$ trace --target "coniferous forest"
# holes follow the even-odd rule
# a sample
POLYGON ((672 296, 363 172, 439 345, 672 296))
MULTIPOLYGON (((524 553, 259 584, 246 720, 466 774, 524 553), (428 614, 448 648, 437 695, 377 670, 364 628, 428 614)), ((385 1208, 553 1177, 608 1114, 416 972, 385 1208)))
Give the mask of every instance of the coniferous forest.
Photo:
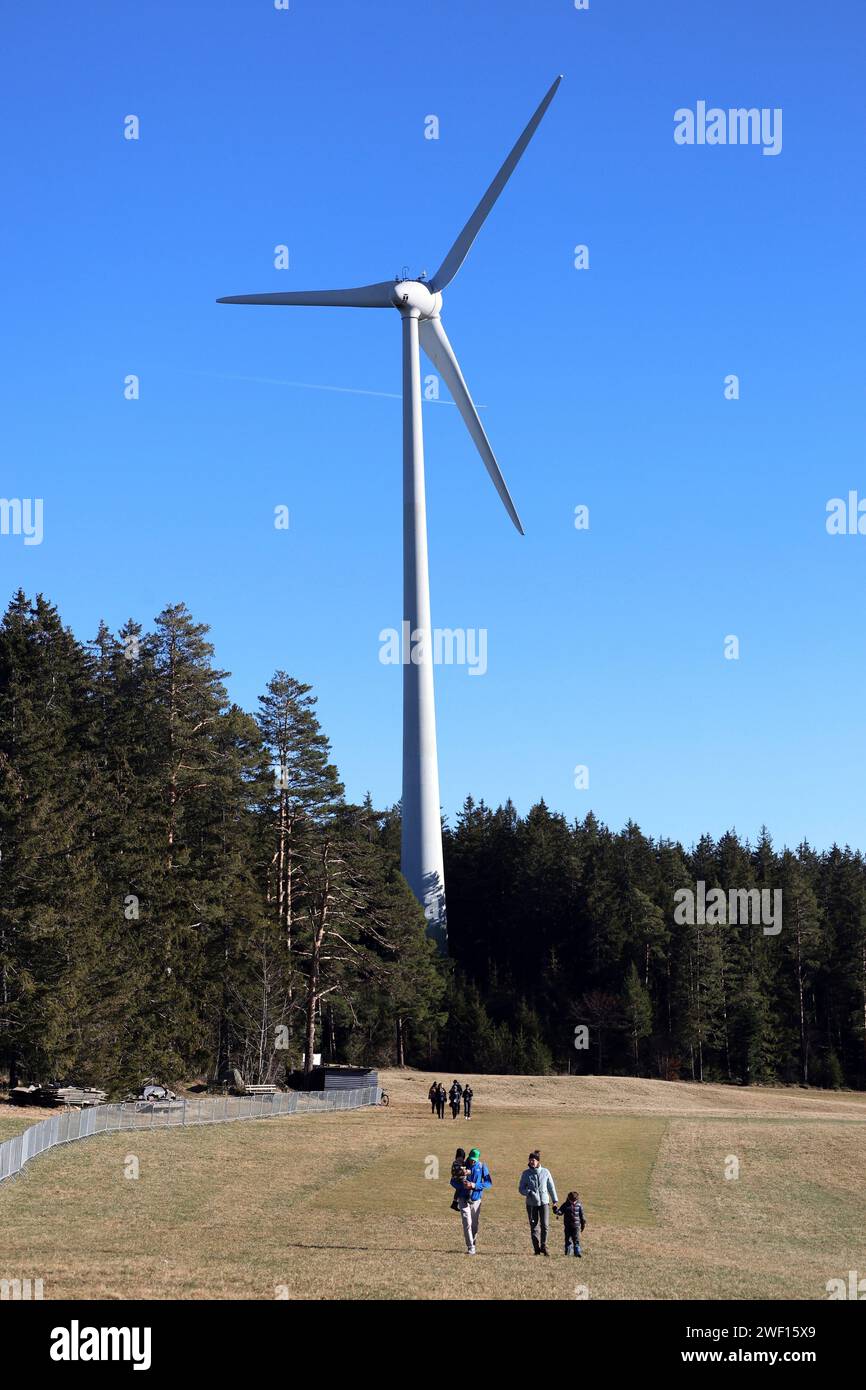
POLYGON ((181 605, 165 608, 148 633, 132 621, 114 635, 102 624, 91 642, 78 641, 49 602, 17 592, 0 627, 0 1070, 13 1082, 73 1078, 118 1092, 150 1075, 171 1083, 239 1067, 248 1081, 278 1080, 317 1051, 327 1060, 441 1067, 452 1072, 594 1072, 704 1081, 866 1087, 866 864, 857 849, 775 848, 767 831, 752 845, 731 832, 690 846, 649 838, 632 822, 616 833, 590 815, 574 822, 539 803, 521 818, 510 803, 495 810, 469 798, 444 838, 450 956, 440 961, 425 934, 423 913, 399 873, 399 810, 347 803, 309 685, 277 669, 252 713, 231 704, 204 627, 181 605), (783 890, 784 920, 776 936, 752 924, 677 923, 673 895, 699 881, 710 888, 783 890))

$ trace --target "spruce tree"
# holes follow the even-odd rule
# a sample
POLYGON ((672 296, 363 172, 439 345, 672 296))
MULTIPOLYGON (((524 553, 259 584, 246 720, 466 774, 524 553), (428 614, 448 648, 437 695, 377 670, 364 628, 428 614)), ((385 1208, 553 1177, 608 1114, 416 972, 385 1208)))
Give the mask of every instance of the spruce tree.
POLYGON ((32 604, 19 589, 10 604, 0 627, 0 1045, 13 1083, 20 1074, 39 1082, 77 1069, 85 1059, 90 975, 98 966, 100 945, 94 915, 100 906, 91 827, 88 820, 89 722, 87 657, 83 648, 62 624, 55 609, 40 594, 32 604))
POLYGON ((632 963, 625 984, 623 995, 623 1011, 633 1051, 634 1067, 634 1075, 640 1075, 640 1044, 652 1033, 652 1007, 648 990, 639 977, 636 966, 632 963))

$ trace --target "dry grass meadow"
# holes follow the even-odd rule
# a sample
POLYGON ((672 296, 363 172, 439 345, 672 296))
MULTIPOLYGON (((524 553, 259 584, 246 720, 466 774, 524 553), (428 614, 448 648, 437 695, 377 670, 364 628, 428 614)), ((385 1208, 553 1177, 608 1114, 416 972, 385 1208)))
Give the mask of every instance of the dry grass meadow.
MULTIPOLYGON (((391 1108, 211 1126, 174 1132, 98 1136, 37 1158, 21 1177, 0 1186, 0 1278, 43 1278, 45 1298, 313 1299, 568 1299, 827 1298, 826 1281, 866 1267, 866 1096, 787 1089, 741 1089, 613 1078, 473 1078, 476 1113, 471 1120, 432 1117, 425 1096, 431 1077, 416 1071, 383 1075, 391 1108), (563 1258, 560 1222, 554 1223, 551 1260, 533 1258, 516 1184, 530 1147, 538 1146, 562 1194, 579 1187, 589 1220, 583 1261, 563 1258), (478 1257, 464 1257, 458 1217, 449 1210, 448 1170, 456 1143, 479 1145, 495 1180, 483 1203, 478 1257), (129 1153, 139 1158, 139 1178, 124 1176, 129 1153), (724 1178, 729 1156, 739 1159, 739 1178, 724 1178), (439 1159, 439 1180, 424 1177, 432 1155, 439 1159)), ((41 1116, 1 1107, 0 1140, 41 1116)))

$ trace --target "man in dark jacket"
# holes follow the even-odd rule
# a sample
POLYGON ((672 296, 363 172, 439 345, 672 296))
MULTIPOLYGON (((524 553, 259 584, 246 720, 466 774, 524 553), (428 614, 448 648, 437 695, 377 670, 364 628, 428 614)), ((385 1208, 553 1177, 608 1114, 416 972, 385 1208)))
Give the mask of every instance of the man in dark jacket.
POLYGON ((438 1083, 434 1082, 431 1086, 428 1092, 428 1098, 431 1104, 431 1113, 436 1114, 438 1109, 438 1083))
POLYGON ((444 1084, 440 1083, 438 1087, 437 1104, 437 1113, 439 1118, 444 1118, 447 1095, 444 1084))
POLYGON ((452 1113, 452 1118, 457 1118, 459 1113, 463 1089, 459 1082, 455 1078, 449 1092, 449 1097, 452 1113))
POLYGON ((466 1118, 470 1118, 473 1095, 474 1094, 470 1084, 468 1082, 463 1090, 463 1113, 466 1118))

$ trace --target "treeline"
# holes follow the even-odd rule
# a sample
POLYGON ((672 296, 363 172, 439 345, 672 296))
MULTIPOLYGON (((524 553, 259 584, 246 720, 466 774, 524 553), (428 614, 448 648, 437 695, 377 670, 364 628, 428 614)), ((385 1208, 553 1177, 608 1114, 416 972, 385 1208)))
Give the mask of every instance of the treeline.
POLYGON ((16 593, 0 625, 0 1071, 14 1080, 75 1079, 119 1091, 151 1075, 169 1082, 240 1069, 249 1081, 278 1080, 318 1052, 337 1062, 406 1064, 474 1073, 605 1072, 685 1079, 866 1087, 866 864, 851 849, 776 851, 765 832, 754 847, 731 833, 692 847, 648 839, 632 822, 615 834, 594 818, 572 823, 540 803, 521 819, 510 803, 494 811, 469 799, 444 840, 450 959, 440 960, 425 935, 423 914, 399 872, 400 812, 348 804, 308 687, 280 669, 250 715, 230 702, 205 628, 181 604, 163 610, 150 633, 131 621, 114 635, 102 624, 91 643, 79 642, 46 600, 16 593), (711 890, 782 890, 780 930, 751 921, 677 920, 675 893, 701 883, 711 890))
POLYGON ((730 832, 715 841, 705 836, 688 852, 678 843, 648 839, 633 822, 614 834, 591 815, 574 824, 540 804, 521 819, 510 804, 493 811, 468 799, 447 842, 445 859, 451 953, 471 984, 449 1019, 450 1049, 467 1069, 472 1059, 494 1071, 510 1045, 533 1057, 535 1070, 551 1069, 744 1083, 774 1082, 866 1088, 866 862, 848 847, 818 853, 807 844, 777 852, 765 830, 754 846, 730 832), (704 885, 708 904, 713 891, 767 890, 767 902, 781 889, 781 918, 774 923, 729 920, 732 913, 706 911, 707 921, 686 922, 677 890, 704 885))
POLYGON ((148 634, 131 621, 115 636, 102 624, 92 643, 80 644, 43 597, 32 603, 19 591, 0 625, 0 1068, 13 1081, 76 1077, 119 1090, 152 1075, 171 1081, 238 1066, 248 1081, 269 1081, 319 1051, 344 1061, 399 1054, 440 1024, 444 981, 420 911, 382 840, 383 818, 369 806, 347 805, 308 687, 278 670, 251 716, 230 702, 204 628, 181 605, 165 608, 148 634))

